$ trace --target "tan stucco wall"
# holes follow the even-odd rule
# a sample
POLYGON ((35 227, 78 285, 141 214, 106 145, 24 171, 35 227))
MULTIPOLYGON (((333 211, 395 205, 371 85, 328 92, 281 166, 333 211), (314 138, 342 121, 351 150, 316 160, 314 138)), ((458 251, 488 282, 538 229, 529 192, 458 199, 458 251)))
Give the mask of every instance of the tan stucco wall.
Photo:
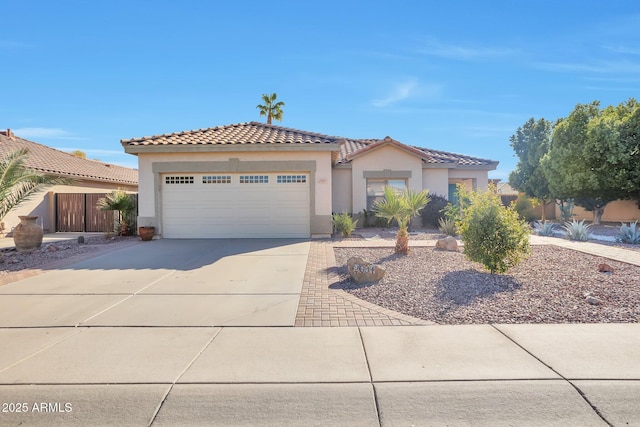
MULTIPOLYGON (((639 209, 636 201, 630 200, 617 200, 606 205, 602 221, 609 222, 627 222, 640 221, 640 209, 639 209)), ((585 210, 577 205, 574 209, 574 219, 579 220, 585 219, 585 220, 589 221, 593 220, 593 213, 585 210)), ((556 218, 561 218, 559 209, 556 205, 556 218)))
POLYGON ((449 174, 450 182, 456 182, 457 179, 468 180, 468 179, 473 180, 473 189, 481 192, 487 190, 488 186, 488 171, 484 170, 462 169, 450 169, 449 174))
MULTIPOLYGON (((153 164, 184 162, 196 162, 200 163, 213 162, 228 162, 235 158, 240 162, 279 162, 308 161, 315 162, 315 170, 312 175, 314 180, 311 186, 312 190, 315 194, 312 205, 313 209, 311 220, 312 234, 319 230, 326 232, 331 229, 331 188, 332 184, 331 153, 327 151, 319 152, 294 152, 290 151, 280 152, 224 152, 202 153, 149 153, 139 154, 139 222, 149 225, 159 226, 159 205, 156 200, 156 178, 153 171, 153 164)), ((299 172, 309 172, 304 169, 299 172)))
POLYGON ((352 211, 352 169, 334 169, 332 173, 332 200, 333 212, 337 213, 341 213, 345 211, 351 213, 352 211))
POLYGON ((448 198, 449 169, 437 169, 431 168, 427 169, 423 169, 422 185, 424 189, 428 189, 430 195, 439 195, 448 198))
POLYGON ((417 157, 399 149, 389 146, 385 146, 357 158, 352 161, 352 188, 353 212, 357 213, 366 208, 366 180, 364 177, 364 171, 409 171, 411 176, 408 180, 408 188, 415 190, 422 190, 422 160, 417 157))
POLYGON ((94 182, 80 181, 72 185, 59 185, 47 187, 43 190, 36 193, 31 198, 8 213, 2 221, 5 225, 5 232, 9 233, 14 227, 20 223, 19 216, 28 215, 39 217, 37 223, 42 226, 45 232, 53 232, 53 218, 50 218, 50 212, 53 202, 49 200, 48 193, 105 193, 120 189, 127 191, 136 192, 138 187, 122 185, 118 186, 113 184, 94 182))

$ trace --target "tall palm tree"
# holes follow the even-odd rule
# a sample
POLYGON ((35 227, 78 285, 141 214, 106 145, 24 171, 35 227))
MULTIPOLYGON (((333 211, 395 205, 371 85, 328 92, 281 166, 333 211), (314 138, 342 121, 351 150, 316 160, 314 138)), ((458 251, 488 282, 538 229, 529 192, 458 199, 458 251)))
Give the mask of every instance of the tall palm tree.
POLYGON ((377 216, 386 219, 389 224, 394 220, 398 223, 399 227, 396 238, 395 253, 407 255, 409 251, 408 244, 409 238, 408 229, 408 225, 412 217, 418 215, 422 209, 429 203, 428 192, 425 190, 418 192, 406 189, 402 193, 392 187, 388 186, 384 188, 385 199, 378 200, 374 203, 373 210, 377 216))
POLYGON ((28 156, 28 150, 24 148, 9 153, 0 159, 0 221, 14 208, 23 202, 27 200, 38 191, 49 185, 64 184, 70 184, 72 180, 51 175, 44 174, 24 166, 28 156))
POLYGON ((264 105, 260 104, 256 106, 260 111, 260 116, 267 116, 267 124, 272 124, 272 119, 282 121, 283 113, 282 109, 285 105, 285 103, 281 101, 276 102, 277 95, 278 94, 274 93, 270 95, 266 94, 262 94, 262 100, 264 101, 264 105))

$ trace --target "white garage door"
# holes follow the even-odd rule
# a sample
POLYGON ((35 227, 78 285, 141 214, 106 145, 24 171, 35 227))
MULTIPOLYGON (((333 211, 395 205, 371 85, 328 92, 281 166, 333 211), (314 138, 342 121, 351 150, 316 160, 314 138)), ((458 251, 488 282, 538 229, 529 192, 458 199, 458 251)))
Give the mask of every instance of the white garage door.
POLYGON ((198 173, 196 174, 167 174, 162 176, 163 237, 170 238, 249 238, 288 237, 305 238, 310 237, 309 176, 303 173, 268 173, 240 174, 198 173))

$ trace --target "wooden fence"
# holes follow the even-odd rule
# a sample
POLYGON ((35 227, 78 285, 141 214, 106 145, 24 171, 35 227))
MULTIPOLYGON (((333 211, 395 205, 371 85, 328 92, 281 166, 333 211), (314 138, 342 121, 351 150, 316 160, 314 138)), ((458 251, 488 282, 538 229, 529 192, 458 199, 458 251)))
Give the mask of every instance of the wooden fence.
MULTIPOLYGON (((118 211, 103 211, 97 208, 98 199, 105 197, 108 193, 55 193, 56 226, 55 231, 60 232, 109 232, 114 231, 114 222, 118 215, 118 211)), ((136 212, 128 218, 132 230, 136 230, 137 205, 138 195, 132 194, 136 207, 136 212)))

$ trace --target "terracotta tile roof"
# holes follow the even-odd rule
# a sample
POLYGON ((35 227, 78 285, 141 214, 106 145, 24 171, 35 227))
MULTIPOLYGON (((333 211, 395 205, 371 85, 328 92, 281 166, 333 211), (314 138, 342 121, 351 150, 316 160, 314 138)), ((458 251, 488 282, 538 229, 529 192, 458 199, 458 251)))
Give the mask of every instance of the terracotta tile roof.
MULTIPOLYGON (((429 149, 424 147, 410 146, 406 146, 410 151, 414 151, 423 158, 423 162, 430 164, 454 165, 469 166, 490 166, 497 165, 497 161, 458 154, 442 151, 429 149)), ((348 140, 342 145, 338 163, 349 163, 354 156, 371 149, 375 145, 383 142, 386 140, 365 139, 367 140, 348 140)))
POLYGON ((121 140, 122 146, 171 145, 218 145, 241 144, 334 144, 343 138, 304 131, 256 122, 247 122, 196 130, 121 140))
POLYGON ((0 133, 0 157, 18 149, 25 148, 29 149, 29 155, 26 161, 26 166, 44 173, 66 177, 128 185, 138 185, 138 170, 110 164, 98 161, 78 158, 68 153, 27 140, 14 135, 8 136, 6 131, 0 133))

